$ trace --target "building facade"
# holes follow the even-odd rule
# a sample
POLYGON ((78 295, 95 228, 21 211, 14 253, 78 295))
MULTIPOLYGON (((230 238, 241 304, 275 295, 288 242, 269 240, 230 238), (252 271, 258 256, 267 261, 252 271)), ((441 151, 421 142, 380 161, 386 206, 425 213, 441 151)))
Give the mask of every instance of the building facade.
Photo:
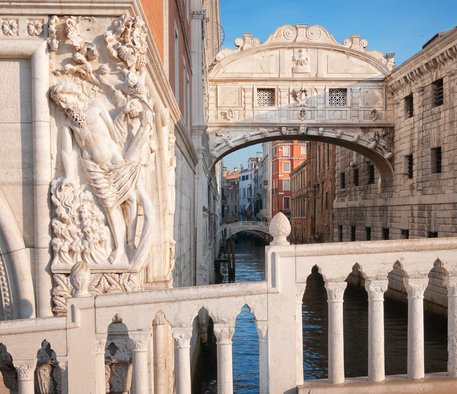
POLYGON ((222 214, 223 223, 231 223, 239 220, 240 210, 239 188, 239 184, 240 174, 236 167, 233 171, 228 171, 224 167, 223 176, 222 199, 222 205, 223 209, 222 214))
POLYGON ((391 136, 394 148, 391 160, 394 171, 393 179, 389 183, 382 184, 373 163, 360 155, 342 148, 337 148, 336 185, 334 240, 346 241, 457 236, 457 223, 455 219, 455 209, 457 185, 455 174, 456 126, 456 63, 457 29, 446 32, 438 34, 425 44, 422 50, 393 71, 385 80, 388 93, 386 100, 393 113, 395 129, 391 136))

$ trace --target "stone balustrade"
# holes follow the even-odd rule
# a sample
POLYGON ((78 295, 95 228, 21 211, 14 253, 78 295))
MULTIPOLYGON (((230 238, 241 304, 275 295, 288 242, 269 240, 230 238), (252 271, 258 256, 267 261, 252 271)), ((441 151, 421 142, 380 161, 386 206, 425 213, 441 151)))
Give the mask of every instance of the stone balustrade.
MULTIPOLYGON (((408 359, 406 380, 427 384, 428 378, 424 379, 424 342, 423 297, 428 281, 429 272, 435 267, 445 269, 448 275, 449 357, 447 373, 450 379, 457 377, 457 343, 455 334, 457 323, 456 295, 457 271, 457 239, 434 239, 302 245, 290 245, 284 240, 290 230, 283 218, 271 222, 270 231, 274 237, 273 245, 267 248, 266 274, 267 280, 263 282, 206 286, 71 298, 68 302, 69 312, 67 316, 0 322, 1 360, 10 360, 17 373, 16 381, 19 394, 33 392, 33 380, 29 374, 37 368, 37 350, 44 339, 53 347, 52 368, 60 368, 60 392, 84 392, 105 393, 108 385, 114 384, 109 375, 125 372, 125 384, 130 385, 135 393, 170 393, 170 376, 174 375, 178 394, 191 392, 191 343, 197 334, 196 319, 203 308, 213 320, 218 354, 218 393, 233 393, 232 362, 232 339, 235 329, 235 320, 243 306, 248 305, 256 319, 259 338, 260 393, 291 393, 311 386, 303 386, 302 301, 307 279, 315 266, 323 277, 328 299, 329 348, 328 387, 346 382, 344 359, 343 304, 346 279, 355 265, 364 278, 368 297, 368 377, 364 378, 367 385, 386 380, 384 365, 384 294, 388 287, 388 274, 394 267, 402 270, 408 298, 408 359), (167 367, 172 359, 170 349, 172 342, 175 347, 174 370, 167 367)), ((391 388, 385 383, 386 393, 391 388)))

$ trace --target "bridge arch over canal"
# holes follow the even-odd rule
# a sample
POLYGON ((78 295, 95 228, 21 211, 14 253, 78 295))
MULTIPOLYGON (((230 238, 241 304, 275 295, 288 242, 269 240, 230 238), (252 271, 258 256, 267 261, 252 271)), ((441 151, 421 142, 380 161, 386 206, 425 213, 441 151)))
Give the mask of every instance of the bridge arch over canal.
POLYGON ((231 152, 250 145, 272 140, 296 139, 317 141, 335 144, 360 153, 372 161, 378 169, 383 180, 391 179, 393 172, 391 162, 394 127, 392 111, 388 103, 384 80, 394 66, 393 55, 367 50, 368 42, 357 35, 352 35, 341 44, 322 26, 287 25, 279 28, 263 43, 248 33, 235 40, 236 49, 224 49, 216 55, 216 61, 209 74, 209 117, 208 130, 213 164, 231 152))
POLYGON ((259 234, 259 233, 265 236, 270 236, 269 226, 269 222, 259 221, 239 221, 231 223, 220 226, 220 231, 225 233, 227 238, 228 238, 242 232, 246 232, 250 233, 259 234))

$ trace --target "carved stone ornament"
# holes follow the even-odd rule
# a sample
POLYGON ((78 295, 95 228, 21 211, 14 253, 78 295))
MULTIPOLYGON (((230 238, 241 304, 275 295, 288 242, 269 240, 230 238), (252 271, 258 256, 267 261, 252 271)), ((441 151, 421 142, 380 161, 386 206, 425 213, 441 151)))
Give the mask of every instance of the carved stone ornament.
POLYGON ((177 327, 172 329, 172 331, 173 337, 176 343, 177 348, 189 348, 190 346, 190 342, 192 335, 192 328, 182 327, 177 327))
POLYGON ((419 277, 403 278, 403 281, 408 294, 408 299, 423 299, 425 291, 428 285, 429 279, 427 275, 422 276, 424 277, 419 277))
POLYGON ((30 362, 25 362, 23 363, 21 362, 16 363, 14 365, 16 369, 18 376, 18 380, 23 381, 29 381, 33 379, 34 375, 35 366, 34 363, 30 362))
POLYGON ((387 291, 388 287, 388 280, 386 279, 379 279, 375 280, 371 279, 367 279, 365 283, 365 287, 368 294, 368 297, 369 301, 383 301, 384 299, 384 293, 387 291))
POLYGON ((27 32, 29 36, 39 36, 42 34, 43 30, 43 20, 39 19, 35 20, 29 20, 27 23, 27 32))
POLYGON ((90 269, 88 264, 81 260, 72 267, 70 277, 70 282, 73 288, 72 293, 72 297, 85 297, 90 296, 89 288, 91 277, 90 269))
MULTIPOLYGON (((51 191, 55 215, 52 221, 53 236, 52 243, 54 254, 51 269, 54 274, 68 274, 75 263, 82 261, 87 264, 92 272, 89 289, 91 294, 115 291, 128 291, 141 288, 144 268, 154 260, 161 266, 156 270, 162 281, 168 276, 174 260, 170 254, 171 232, 157 232, 155 228, 168 228, 173 219, 170 197, 174 180, 169 167, 174 165, 174 136, 170 136, 167 117, 163 105, 151 99, 148 83, 153 83, 147 74, 147 31, 145 22, 139 17, 123 16, 111 21, 106 31, 93 17, 51 17, 48 23, 48 44, 55 67, 53 71, 56 82, 48 94, 56 107, 56 126, 58 130, 58 153, 61 160, 60 177, 53 181, 51 191)), ((54 278, 63 287, 61 278, 54 278)))
POLYGON ((143 352, 147 351, 150 338, 148 334, 144 333, 140 334, 132 334, 131 337, 134 351, 143 352))
POLYGON ((325 283, 325 287, 327 292, 328 302, 343 302, 344 292, 347 286, 347 283, 343 281, 339 282, 330 281, 326 281, 325 283))
POLYGON ((235 326, 233 325, 223 325, 215 324, 214 327, 214 333, 216 337, 216 340, 217 344, 230 344, 232 343, 232 339, 235 332, 235 326))
POLYGON ((273 238, 271 245, 288 245, 290 244, 287 239, 291 232, 291 226, 289 221, 285 215, 281 212, 280 212, 274 216, 271 221, 269 227, 269 231, 273 238))
POLYGON ((292 57, 292 62, 293 66, 292 68, 292 72, 297 73, 309 73, 310 71, 310 58, 309 54, 308 49, 298 49, 298 51, 296 51, 292 57))
POLYGON ((10 19, 6 20, 2 20, 1 24, 1 28, 3 35, 8 36, 15 36, 19 35, 19 23, 17 19, 10 19))

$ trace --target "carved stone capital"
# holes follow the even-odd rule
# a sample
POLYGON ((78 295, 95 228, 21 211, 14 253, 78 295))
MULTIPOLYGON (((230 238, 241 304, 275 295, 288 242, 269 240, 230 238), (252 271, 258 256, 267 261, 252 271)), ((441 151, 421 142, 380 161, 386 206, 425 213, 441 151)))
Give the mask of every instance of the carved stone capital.
POLYGON ((427 287, 429 280, 428 276, 424 276, 426 277, 422 277, 404 278, 403 281, 408 295, 408 299, 423 299, 425 290, 427 287))
POLYGON ((384 294, 387 290, 388 286, 388 280, 386 279, 367 279, 365 283, 365 288, 368 294, 368 297, 369 301, 383 301, 384 299, 384 294))
POLYGON ((215 324, 214 327, 214 331, 216 338, 217 345, 218 344, 231 344, 235 329, 234 325, 219 324, 215 324))
POLYGON ((344 294, 344 292, 347 286, 347 283, 343 281, 339 282, 338 282, 329 281, 325 282, 325 287, 327 292, 328 302, 343 302, 344 294))
POLYGON ((95 344, 96 354, 104 354, 105 352, 105 350, 107 338, 106 334, 104 335, 97 335, 96 337, 95 344))
POLYGON ((19 361, 16 363, 14 363, 14 365, 18 374, 18 380, 21 381, 28 381, 33 380, 34 376, 35 366, 35 362, 32 360, 29 360, 25 361, 19 361))
POLYGON ((148 346, 150 338, 150 336, 146 333, 137 333, 130 335, 132 340, 133 346, 133 350, 136 352, 144 352, 148 350, 148 346))
POLYGON ((192 335, 192 328, 190 327, 176 327, 172 329, 173 337, 176 343, 177 348, 190 348, 190 342, 192 335))
POLYGON ((257 319, 256 324, 256 326, 259 339, 259 342, 263 342, 267 341, 268 333, 268 321, 258 321, 257 319))

